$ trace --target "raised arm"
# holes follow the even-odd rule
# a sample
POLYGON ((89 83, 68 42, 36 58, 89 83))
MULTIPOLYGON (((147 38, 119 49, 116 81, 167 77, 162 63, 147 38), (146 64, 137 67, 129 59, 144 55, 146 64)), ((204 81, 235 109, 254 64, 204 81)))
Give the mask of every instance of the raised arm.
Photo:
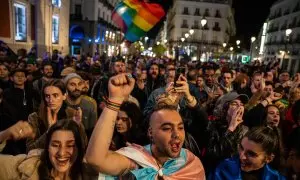
POLYGON ((119 107, 122 103, 125 97, 127 97, 131 92, 134 86, 135 80, 129 75, 125 74, 121 74, 113 77, 109 80, 108 86, 109 92, 109 97, 107 106, 104 109, 95 127, 90 140, 85 157, 86 161, 91 165, 95 167, 99 172, 109 175, 119 175, 123 174, 134 167, 133 163, 125 157, 114 152, 109 150, 112 138, 119 107))

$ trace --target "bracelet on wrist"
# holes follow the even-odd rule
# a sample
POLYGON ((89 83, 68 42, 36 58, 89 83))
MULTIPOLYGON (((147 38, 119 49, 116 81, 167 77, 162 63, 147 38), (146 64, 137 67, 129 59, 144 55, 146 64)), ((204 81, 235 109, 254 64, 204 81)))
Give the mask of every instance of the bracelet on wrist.
POLYGON ((190 105, 193 101, 194 103, 195 98, 196 97, 192 96, 192 100, 190 101, 188 98, 187 101, 190 105))

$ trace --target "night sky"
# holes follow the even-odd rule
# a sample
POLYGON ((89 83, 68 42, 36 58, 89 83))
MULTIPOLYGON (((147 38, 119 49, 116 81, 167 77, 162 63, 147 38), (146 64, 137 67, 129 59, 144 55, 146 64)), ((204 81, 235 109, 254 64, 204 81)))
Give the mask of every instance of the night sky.
POLYGON ((250 40, 251 36, 258 36, 259 32, 262 27, 264 22, 268 16, 269 14, 270 8, 273 3, 277 1, 278 0, 233 0, 233 6, 235 14, 236 32, 237 30, 236 37, 237 38, 232 38, 231 42, 235 42, 236 39, 240 39, 242 43, 241 44, 243 48, 249 48, 250 40))

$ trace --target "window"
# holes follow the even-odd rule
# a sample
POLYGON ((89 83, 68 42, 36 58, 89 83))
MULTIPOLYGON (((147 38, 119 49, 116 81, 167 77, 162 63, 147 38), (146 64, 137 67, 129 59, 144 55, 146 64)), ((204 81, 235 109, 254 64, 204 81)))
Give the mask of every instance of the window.
POLYGON ((52 0, 52 5, 56 6, 57 7, 61 7, 61 0, 52 0))
POLYGON ((210 16, 209 9, 205 9, 204 17, 205 15, 205 17, 209 17, 210 16))
POLYGON ((75 14, 77 15, 81 15, 81 5, 75 5, 75 14))
POLYGON ((187 20, 183 20, 181 28, 188 28, 188 25, 187 20))
POLYGON ((198 8, 195 9, 195 14, 193 15, 197 16, 200 16, 200 9, 198 8))
POLYGON ((195 29, 199 29, 199 21, 198 20, 194 20, 194 24, 193 28, 195 29))
POLYGON ((26 41, 27 36, 26 19, 26 6, 25 6, 21 4, 16 3, 14 4, 15 16, 15 40, 20 41, 26 41))
POLYGON ((57 15, 53 15, 52 18, 52 43, 54 44, 58 44, 59 42, 59 17, 57 15))
POLYGON ((185 7, 184 8, 183 14, 188 15, 189 14, 188 9, 189 8, 185 7))
POLYGON ((216 10, 215 18, 216 17, 217 18, 221 18, 221 15, 219 10, 216 10))

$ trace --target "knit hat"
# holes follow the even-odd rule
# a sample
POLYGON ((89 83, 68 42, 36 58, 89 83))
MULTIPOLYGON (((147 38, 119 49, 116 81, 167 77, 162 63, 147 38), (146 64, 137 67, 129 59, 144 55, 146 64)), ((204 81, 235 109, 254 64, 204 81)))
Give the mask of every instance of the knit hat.
POLYGON ((69 80, 75 78, 79 78, 80 80, 84 80, 81 78, 82 77, 75 73, 71 73, 67 75, 63 80, 64 84, 67 84, 69 80))
POLYGON ((63 69, 61 73, 61 77, 62 75, 63 77, 68 75, 69 74, 74 73, 77 71, 75 69, 71 67, 66 67, 68 68, 63 69))

